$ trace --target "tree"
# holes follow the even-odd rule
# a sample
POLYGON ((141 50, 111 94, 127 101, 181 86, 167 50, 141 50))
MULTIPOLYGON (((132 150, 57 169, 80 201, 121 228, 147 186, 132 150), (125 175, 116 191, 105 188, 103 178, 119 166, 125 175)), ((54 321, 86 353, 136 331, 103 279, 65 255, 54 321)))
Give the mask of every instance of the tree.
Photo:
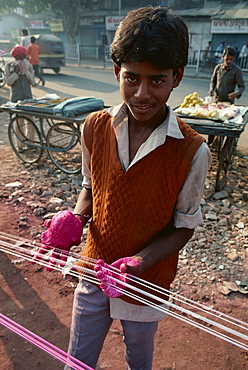
POLYGON ((9 1, 4 0, 0 0, 0 14, 1 14, 6 10, 12 10, 17 8, 21 5, 19 5, 19 1, 17 0, 7 0, 9 1))

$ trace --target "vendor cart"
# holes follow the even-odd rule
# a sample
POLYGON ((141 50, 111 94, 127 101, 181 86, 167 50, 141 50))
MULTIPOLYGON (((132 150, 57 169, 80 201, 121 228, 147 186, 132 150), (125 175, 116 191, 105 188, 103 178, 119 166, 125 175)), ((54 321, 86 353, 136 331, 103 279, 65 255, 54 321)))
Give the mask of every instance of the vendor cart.
MULTIPOLYGON (((29 107, 29 102, 9 105, 7 104, 0 107, 0 111, 8 111, 10 118, 8 129, 9 142, 16 155, 25 163, 34 163, 40 160, 44 151, 47 150, 50 158, 57 168, 66 173, 71 174, 79 173, 81 169, 81 139, 80 126, 85 120, 89 113, 103 108, 103 102, 99 99, 100 103, 98 107, 93 108, 80 114, 72 116, 67 116, 56 113, 54 107, 58 107, 57 103, 50 101, 48 105, 41 99, 31 101, 29 107)), ((218 165, 215 184, 215 191, 221 190, 225 184, 228 171, 232 163, 239 137, 244 130, 248 119, 248 108, 243 106, 240 115, 232 119, 224 121, 207 119, 196 117, 183 115, 176 113, 176 115, 180 117, 188 124, 199 133, 205 135, 212 135, 218 137, 218 165)))
POLYGON ((17 156, 25 163, 34 163, 40 160, 45 149, 47 151, 50 158, 57 168, 68 174, 75 174, 81 172, 81 137, 80 126, 85 120, 89 113, 103 108, 103 101, 99 99, 89 98, 81 98, 84 99, 91 99, 98 104, 95 108, 81 113, 75 116, 66 116, 55 113, 54 108, 59 106, 65 99, 61 99, 58 101, 48 100, 43 98, 39 99, 26 100, 17 104, 9 103, 1 106, 0 111, 7 111, 10 118, 8 128, 8 134, 10 145, 17 156))
POLYGON ((207 119, 184 115, 176 113, 176 115, 180 117, 196 131, 201 134, 206 135, 210 135, 218 137, 217 146, 217 150, 218 164, 216 176, 215 187, 215 191, 221 191, 226 182, 227 175, 233 161, 238 141, 241 134, 244 130, 248 120, 248 107, 240 107, 240 114, 234 119, 224 120, 226 121, 207 119))

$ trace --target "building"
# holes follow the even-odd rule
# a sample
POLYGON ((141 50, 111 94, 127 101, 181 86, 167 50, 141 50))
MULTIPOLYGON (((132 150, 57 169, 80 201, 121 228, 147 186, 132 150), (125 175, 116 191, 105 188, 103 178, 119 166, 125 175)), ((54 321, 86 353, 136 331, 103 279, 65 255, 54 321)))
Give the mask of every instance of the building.
MULTIPOLYGON (((189 27, 190 45, 190 51, 203 50, 210 40, 212 40, 212 50, 215 50, 221 41, 225 41, 227 45, 231 45, 235 47, 239 50, 248 40, 248 2, 242 2, 226 0, 219 1, 197 0, 150 0, 149 4, 154 6, 161 5, 172 7, 177 13, 183 17, 189 27)), ((131 9, 146 5, 148 1, 138 0, 91 0, 81 9, 81 13, 79 27, 79 31, 76 37, 76 43, 83 47, 92 46, 109 45, 112 41, 116 29, 119 23, 127 13, 131 9)), ((21 28, 28 28, 30 34, 52 33, 59 37, 66 44, 68 43, 64 29, 62 20, 55 17, 53 13, 49 12, 44 12, 37 15, 26 17, 14 14, 3 16, 0 22, 0 34, 4 34, 6 39, 16 42, 19 28, 19 36, 21 28)))

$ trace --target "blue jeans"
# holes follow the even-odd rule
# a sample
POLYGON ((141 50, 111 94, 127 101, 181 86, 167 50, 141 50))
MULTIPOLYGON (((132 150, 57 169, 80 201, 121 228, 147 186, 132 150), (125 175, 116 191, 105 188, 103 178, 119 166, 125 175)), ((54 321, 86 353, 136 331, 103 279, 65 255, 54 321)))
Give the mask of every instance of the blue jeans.
MULTIPOLYGON (((85 281, 79 283, 75 291, 70 339, 68 353, 89 366, 95 368, 106 336, 113 321, 110 316, 109 303, 109 298, 99 289, 95 286, 85 281)), ((125 356, 127 363, 126 370, 152 370, 152 364, 154 345, 154 336, 158 326, 158 322, 136 322, 121 320, 123 331, 124 341, 126 349, 125 356)), ((65 365, 65 370, 69 370, 71 368, 65 365)))

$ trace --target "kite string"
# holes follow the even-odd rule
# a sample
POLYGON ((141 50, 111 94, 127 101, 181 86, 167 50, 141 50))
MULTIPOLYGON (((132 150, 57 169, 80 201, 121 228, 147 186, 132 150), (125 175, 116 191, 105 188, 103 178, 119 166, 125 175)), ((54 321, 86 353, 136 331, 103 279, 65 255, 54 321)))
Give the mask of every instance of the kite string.
MULTIPOLYGON (((172 303, 167 301, 168 300, 163 300, 151 294, 150 295, 148 294, 152 299, 156 299, 161 302, 159 303, 164 303, 170 305, 170 306, 194 317, 197 319, 201 319, 211 325, 214 325, 218 327, 223 330, 227 330, 227 331, 244 339, 247 339, 248 337, 233 330, 225 327, 224 326, 206 318, 202 318, 199 314, 192 313, 192 312, 172 303)), ((91 275, 90 279, 84 275, 84 278, 89 281, 95 283, 99 284, 99 281, 92 276, 91 275)), ((152 303, 148 301, 145 303, 152 307, 157 308, 162 308, 160 307, 162 306, 150 304, 152 303)), ((94 274, 94 273, 91 269, 87 269, 83 268, 83 271, 87 273, 94 274)), ((136 290, 140 293, 144 295, 144 291, 141 290, 136 288, 136 290)), ((140 300, 140 296, 134 295, 134 299, 139 300, 140 300)), ((134 287, 133 286, 128 284, 128 287, 135 290, 134 287)), ((37 252, 32 252, 32 254, 37 254, 37 252)), ((208 314, 212 314, 211 312, 207 311, 208 314)), ((55 260, 55 262, 60 262, 59 260, 55 260)), ((204 327, 205 331, 209 330, 204 327)), ((95 262, 95 260, 90 259, 90 260, 95 262)), ((124 294, 126 294, 126 291, 123 291, 124 294)), ((80 256, 78 257, 82 258, 84 257, 80 256)), ((78 269, 81 266, 77 266, 78 269)), ((166 309, 166 312, 168 312, 168 309, 166 309)), ((217 317, 221 319, 223 318, 221 317, 217 317)), ((44 258, 43 254, 41 257, 44 258)), ((235 324, 231 322, 230 322, 228 323, 235 324)), ((200 329, 200 325, 198 323, 199 327, 200 329)), ((19 249, 20 251, 20 247, 18 247, 19 249)), ((61 272, 61 269, 57 269, 60 270, 61 272)), ((131 280, 133 277, 132 275, 131 280)), ((160 288, 161 290, 161 287, 157 287, 160 288)), ((145 292, 146 294, 147 295, 147 292, 145 292)), ((213 332, 217 333, 216 331, 213 332)), ((185 303, 185 301, 182 302, 185 303)), ((47 264, 42 264, 45 265, 47 264)))
MULTIPOLYGON (((132 283, 132 281, 138 281, 140 285, 145 287, 149 286, 152 290, 161 294, 161 290, 168 298, 170 296, 182 303, 191 306, 189 307, 197 308, 201 311, 203 311, 220 319, 220 317, 230 323, 234 324, 235 323, 227 319, 229 319, 233 320, 248 326, 248 324, 236 319, 234 319, 229 316, 212 309, 212 308, 203 305, 197 302, 195 302, 187 298, 183 297, 176 293, 170 292, 170 291, 137 277, 129 275, 129 279, 132 283)), ((94 274, 94 272, 90 269, 81 268, 80 266, 77 266, 77 269, 86 272, 90 274, 94 274)), ((86 258, 86 262, 91 264, 92 268, 95 264, 96 260, 86 258)), ((76 254, 69 254, 83 261, 86 257, 76 254)), ((68 263, 66 266, 67 269, 74 267, 74 264, 68 263)), ((32 252, 32 253, 44 258, 43 256, 37 252, 32 252)), ((110 268, 117 271, 116 272, 120 271, 119 270, 112 267, 110 268)), ((54 258, 54 262, 61 262, 54 258)), ((167 303, 167 299, 165 302, 164 300, 160 303, 167 303)), ((113 277, 113 280, 118 281, 118 280, 113 277)), ((133 286, 128 286, 132 289, 133 289, 133 286)), ((32 257, 28 260, 32 261, 32 257)), ((48 252, 51 249, 47 248, 48 252)), ((96 278, 95 282, 98 281, 96 278)), ((57 268, 54 266, 55 270, 57 268)), ((16 247, 19 248, 21 247, 16 247)))

